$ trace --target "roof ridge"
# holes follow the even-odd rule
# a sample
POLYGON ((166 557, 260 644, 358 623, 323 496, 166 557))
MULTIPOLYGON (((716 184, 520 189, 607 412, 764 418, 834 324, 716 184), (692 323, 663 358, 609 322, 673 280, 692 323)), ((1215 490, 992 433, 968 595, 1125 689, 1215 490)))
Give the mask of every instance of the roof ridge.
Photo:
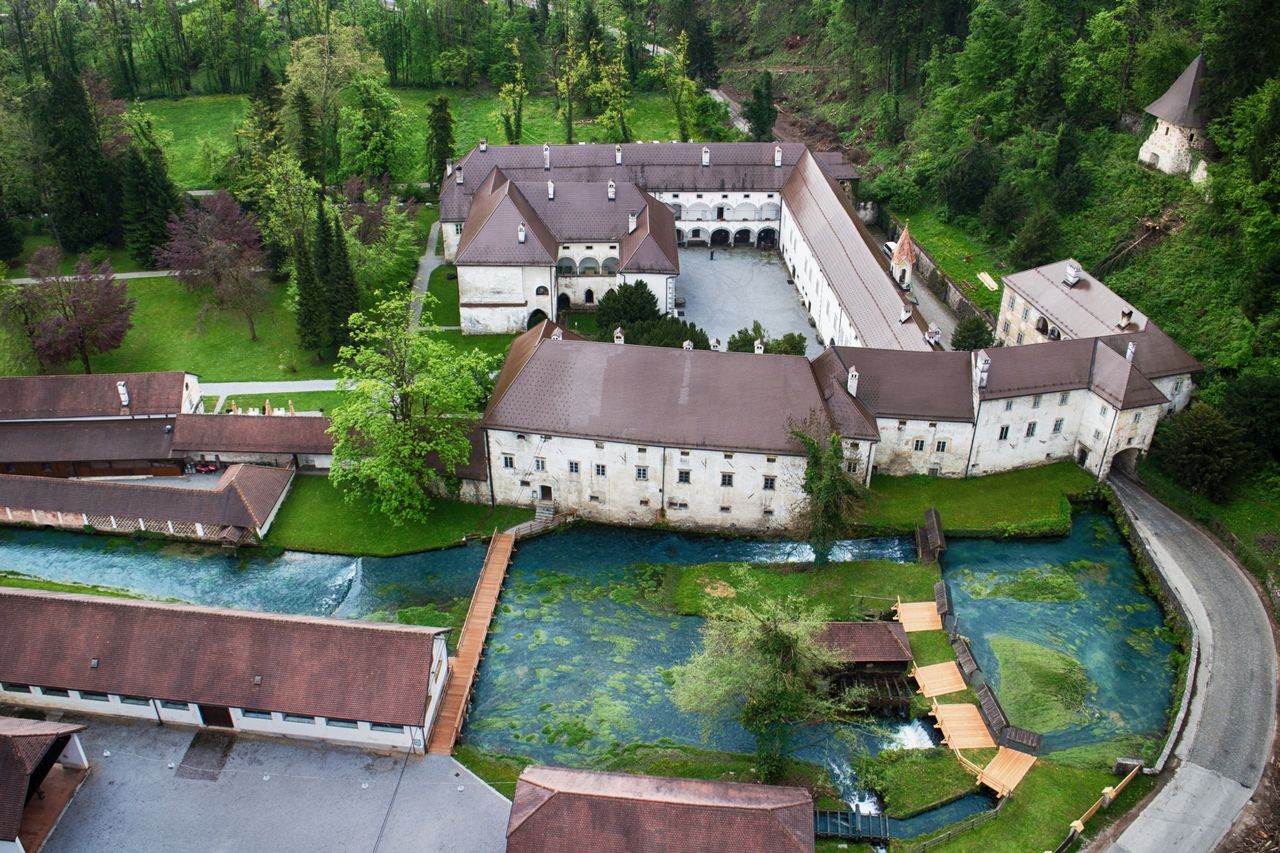
POLYGON ((543 334, 543 330, 547 324, 553 322, 548 318, 542 321, 538 326, 525 332, 514 339, 511 346, 522 337, 537 331, 537 339, 531 348, 528 355, 516 370, 510 381, 501 393, 491 398, 486 407, 486 412, 480 417, 481 424, 485 421, 488 412, 500 404, 526 368, 542 344, 549 337, 543 334))

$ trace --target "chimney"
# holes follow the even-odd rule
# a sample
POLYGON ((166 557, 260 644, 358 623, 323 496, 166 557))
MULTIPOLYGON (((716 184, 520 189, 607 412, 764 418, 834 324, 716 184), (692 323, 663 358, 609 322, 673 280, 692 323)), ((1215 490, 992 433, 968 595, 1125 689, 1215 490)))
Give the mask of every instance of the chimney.
POLYGON ((555 192, 554 183, 550 179, 547 183, 547 196, 548 200, 554 200, 555 196, 555 192))
POLYGON ((615 144, 615 165, 621 165, 623 161, 623 152, 621 144, 615 144))
POLYGON ((559 326, 551 333, 551 339, 558 341, 563 340, 563 331, 559 326))
POLYGON ((1119 325, 1119 328, 1124 329, 1131 323, 1133 314, 1133 309, 1127 309, 1121 312, 1121 317, 1119 325))
POLYGON ((458 166, 455 171, 455 180, 456 184, 461 185, 464 183, 464 172, 462 167, 458 166))
POLYGON ((622 327, 616 327, 613 333, 613 340, 615 344, 624 344, 625 342, 624 333, 622 327))
POLYGON ((518 238, 518 242, 522 244, 526 242, 526 229, 525 224, 521 222, 518 227, 517 234, 518 238))
POLYGON ((757 338, 754 343, 754 350, 755 354, 763 354, 765 350, 765 345, 762 339, 757 338))
POLYGON ((1063 284, 1069 288, 1073 288, 1078 282, 1081 276, 1082 270, 1080 266, 1073 261, 1069 261, 1064 275, 1063 284))
POLYGON ((548 143, 544 143, 542 151, 543 151, 543 166, 544 170, 550 170, 551 166, 550 161, 550 148, 548 143))
POLYGON ((685 340, 682 345, 682 349, 687 350, 693 350, 693 342, 690 340, 685 340))
POLYGON ((900 323, 905 324, 911 320, 913 315, 913 310, 910 304, 904 303, 902 307, 902 311, 899 320, 900 323))
POLYGON ((447 177, 452 176, 454 169, 454 163, 452 158, 446 159, 446 167, 445 176, 447 177))
POLYGON ((991 360, 984 350, 978 353, 977 362, 979 374, 978 379, 978 387, 983 388, 987 387, 991 360))
POLYGON ((858 388, 859 374, 854 366, 850 366, 848 370, 847 379, 847 390, 850 395, 856 397, 858 388))
POLYGON ((714 351, 719 351, 721 348, 721 343, 719 338, 716 338, 711 341, 711 349, 714 351))
POLYGON ((627 233, 629 234, 634 233, 637 227, 637 222, 638 218, 635 210, 628 212, 628 222, 627 233))
POLYGON ((1127 345, 1125 356, 1126 360, 1131 363, 1133 362, 1136 351, 1136 343, 1131 341, 1127 345))
POLYGON ((128 407, 130 403, 130 399, 125 381, 117 381, 116 386, 121 405, 123 407, 128 407))
POLYGON ((704 168, 710 166, 710 150, 707 146, 703 146, 701 153, 701 164, 704 168))
POLYGON ((479 141, 479 149, 482 153, 487 151, 487 137, 482 137, 479 141))
POLYGON ((775 146, 774 153, 774 167, 782 167, 782 160, 783 152, 780 146, 775 146))
POLYGON ((608 200, 612 201, 616 200, 616 184, 612 179, 608 183, 608 187, 607 191, 608 195, 608 200))
POLYGON ((941 342, 941 330, 936 323, 930 323, 925 338, 926 342, 931 346, 938 346, 941 342))

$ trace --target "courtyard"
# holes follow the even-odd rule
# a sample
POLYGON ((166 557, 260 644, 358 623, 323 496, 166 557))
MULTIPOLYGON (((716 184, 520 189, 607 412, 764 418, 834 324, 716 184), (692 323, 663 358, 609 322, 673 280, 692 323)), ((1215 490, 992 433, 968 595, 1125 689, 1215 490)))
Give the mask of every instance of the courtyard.
POLYGON ((736 332, 759 321, 773 339, 791 332, 799 333, 807 340, 806 356, 815 357, 822 351, 794 287, 789 284, 786 268, 777 252, 747 247, 681 248, 679 255, 681 271, 675 282, 676 300, 684 299, 684 318, 705 331, 710 339, 719 338, 723 345, 736 332))

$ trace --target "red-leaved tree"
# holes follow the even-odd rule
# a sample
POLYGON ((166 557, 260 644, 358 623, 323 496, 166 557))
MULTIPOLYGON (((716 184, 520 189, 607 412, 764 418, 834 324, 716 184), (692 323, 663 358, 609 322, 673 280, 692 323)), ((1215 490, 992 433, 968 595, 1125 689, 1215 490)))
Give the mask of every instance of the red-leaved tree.
POLYGON ((175 271, 180 281, 194 291, 208 293, 213 307, 240 312, 247 321, 251 340, 257 340, 254 318, 267 304, 268 285, 264 272, 260 233, 253 215, 242 210, 237 201, 225 191, 220 190, 179 215, 172 216, 168 224, 169 242, 156 253, 162 265, 175 271))
POLYGON ((128 297, 126 284, 115 279, 110 262, 104 261, 95 267, 82 255, 71 275, 59 273, 63 253, 55 247, 47 246, 36 251, 27 267, 31 281, 9 283, 3 297, 6 307, 13 311, 39 362, 47 369, 60 366, 78 357, 86 374, 91 373, 90 357, 117 349, 132 325, 130 319, 136 301, 128 297))

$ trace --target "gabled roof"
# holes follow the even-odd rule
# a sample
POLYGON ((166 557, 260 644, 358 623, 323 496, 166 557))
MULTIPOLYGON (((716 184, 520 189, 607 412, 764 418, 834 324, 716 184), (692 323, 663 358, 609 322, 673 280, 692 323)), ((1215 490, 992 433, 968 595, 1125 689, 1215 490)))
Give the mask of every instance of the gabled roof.
POLYGON ((857 399, 874 417, 939 421, 972 422, 974 418, 971 361, 970 353, 943 351, 911 352, 897 349, 875 349, 859 347, 833 347, 833 351, 845 376, 850 366, 858 371, 857 399))
POLYGON ((1149 325, 1149 319, 1128 302, 1086 271, 1073 259, 1067 259, 1003 276, 1006 286, 1020 294, 1068 338, 1096 337, 1128 331, 1141 331, 1149 325), (1078 281, 1070 287, 1064 283, 1071 267, 1078 271, 1078 281), (1131 312, 1130 320, 1124 323, 1123 312, 1131 312))
POLYGON ((848 315, 864 346, 921 351, 932 350, 923 338, 924 330, 917 316, 905 323, 900 321, 904 300, 890 278, 885 258, 871 249, 871 240, 864 233, 866 228, 851 209, 844 193, 824 171, 815 158, 806 151, 800 158, 782 190, 782 198, 842 307, 848 315))
POLYGON ((1143 331, 1124 334, 1110 335, 1099 339, 1110 348, 1123 355, 1131 342, 1135 347, 1133 363, 1143 375, 1150 379, 1194 373, 1202 369, 1200 363, 1183 349, 1166 333, 1154 323, 1149 322, 1143 331))
POLYGON ((1146 112, 1177 126, 1192 128, 1200 128, 1204 126, 1204 120, 1198 108, 1201 86, 1205 68, 1204 54, 1199 54, 1187 67, 1161 97, 1146 107, 1146 112))
POLYGON ((0 420, 47 420, 77 418, 113 418, 179 414, 183 409, 185 387, 187 374, 180 372, 31 376, 0 378, 0 420), (117 384, 124 381, 129 397, 129 407, 122 407, 117 384))
POLYGON ((680 267, 676 240, 674 215, 670 208, 644 193, 646 203, 638 212, 636 229, 624 236, 621 245, 621 271, 637 273, 647 272, 670 275, 678 274, 680 267))
POLYGON ((228 415, 191 415, 181 415, 176 419, 172 437, 173 450, 180 452, 232 452, 328 454, 332 452, 333 442, 328 433, 330 420, 324 417, 304 416, 228 415))
POLYGON ((820 393, 824 400, 833 423, 841 436, 854 439, 879 441, 880 435, 875 416, 862 403, 847 393, 847 368, 841 361, 835 348, 828 348, 811 363, 811 368, 820 393))
POLYGON ((979 392, 981 399, 998 399, 1083 389, 1089 389, 1120 410, 1167 403, 1167 399, 1135 365, 1101 339, 1086 338, 984 350, 985 355, 991 359, 987 383, 979 392))
POLYGON ((27 684, 401 725, 423 725, 429 691, 434 638, 442 629, 158 603, 12 589, 0 590, 0 680, 27 684))
POLYGON ((1108 347, 1101 341, 1094 341, 1095 348, 1090 387, 1092 391, 1118 409, 1122 410, 1162 404, 1169 402, 1168 398, 1161 392, 1130 362, 1122 355, 1108 347))
POLYGON ((29 788, 29 778, 36 770, 59 738, 85 730, 83 725, 8 717, 0 717, 0 841, 13 841, 18 837, 29 788))
POLYGON ((477 263, 489 265, 540 266, 554 266, 557 255, 557 240, 542 221, 526 197, 500 169, 494 168, 476 191, 457 251, 457 264, 477 263), (524 243, 518 238, 521 224, 525 230, 524 243))
POLYGON ((152 461, 168 459, 171 454, 173 433, 169 429, 175 422, 170 418, 147 418, 56 422, 25 421, 0 423, 0 463, 77 462, 139 460, 152 461))
POLYGON ((507 853, 718 853, 810 853, 814 850, 813 801, 804 789, 728 782, 668 778, 538 766, 525 768, 518 781, 507 830, 507 853))
POLYGON ((869 622, 828 622, 821 636, 821 642, 834 652, 839 662, 852 664, 863 663, 909 663, 913 658, 905 631, 900 622, 873 621, 869 622))

